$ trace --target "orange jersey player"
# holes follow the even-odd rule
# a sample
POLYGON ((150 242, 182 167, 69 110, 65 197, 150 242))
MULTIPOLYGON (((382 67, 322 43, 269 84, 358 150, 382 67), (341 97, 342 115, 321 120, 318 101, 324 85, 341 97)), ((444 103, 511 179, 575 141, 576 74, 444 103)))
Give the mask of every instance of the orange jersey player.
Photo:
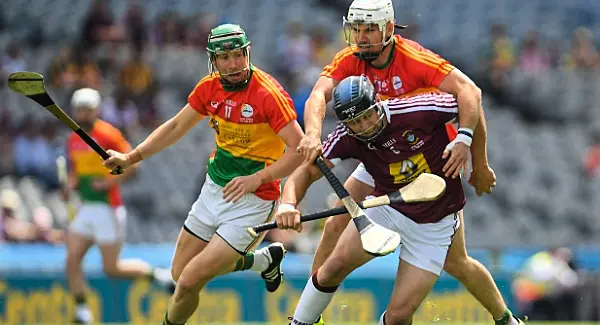
POLYGON ((253 252, 263 237, 254 238, 247 232, 247 228, 266 221, 272 217, 280 196, 280 179, 290 174, 303 160, 296 150, 285 150, 286 146, 296 149, 303 135, 302 131, 297 121, 293 103, 288 94, 269 74, 250 64, 250 42, 240 25, 224 24, 211 30, 207 46, 210 73, 198 83, 189 96, 187 105, 174 117, 161 126, 134 150, 128 153, 109 151, 111 157, 104 163, 108 168, 125 167, 147 158, 174 143, 202 119, 208 117, 209 125, 215 130, 216 148, 208 163, 207 176, 198 199, 192 206, 178 238, 172 264, 172 276, 178 282, 172 301, 165 315, 163 324, 183 324, 190 318, 198 303, 198 293, 213 277, 230 272, 250 269, 261 273, 269 292, 275 291, 283 280, 280 266, 286 251, 281 243, 274 243, 253 252))
MULTIPOLYGON (((68 229, 67 242, 67 260, 66 275, 76 303, 75 323, 93 323, 93 316, 86 302, 86 288, 80 264, 91 245, 98 244, 102 257, 103 269, 109 277, 142 278, 149 278, 164 286, 173 285, 168 270, 155 269, 142 260, 120 260, 119 256, 126 232, 125 226, 126 212, 122 201, 118 184, 135 173, 136 168, 132 168, 119 176, 111 176, 108 169, 103 166, 101 157, 73 132, 68 138, 67 147, 70 175, 69 186, 77 191, 82 203, 68 229)), ((120 131, 108 123, 97 118, 97 110, 100 104, 100 94, 95 89, 83 88, 74 92, 71 103, 75 114, 75 118, 83 129, 101 146, 106 149, 129 151, 131 147, 120 131)))
MULTIPOLYGON (((101 157, 92 149, 76 134, 72 132, 67 141, 67 148, 71 171, 71 174, 75 181, 77 191, 82 201, 86 203, 103 203, 109 205, 112 209, 116 209, 122 206, 122 200, 119 185, 112 181, 113 177, 107 174, 107 169, 103 166, 101 157)), ((94 123, 89 134, 101 146, 106 149, 125 151, 130 150, 131 146, 118 129, 106 122, 98 119, 94 123)))
MULTIPOLYGON (((467 171, 470 150, 472 170, 469 181, 479 195, 491 192, 496 183, 493 170, 488 166, 485 121, 481 104, 481 91, 468 77, 443 58, 415 42, 394 34, 394 29, 406 27, 395 23, 393 4, 391 0, 353 0, 344 21, 344 30, 348 47, 340 51, 329 65, 325 67, 305 105, 304 120, 306 133, 298 149, 307 161, 313 161, 322 151, 321 134, 326 105, 331 99, 334 88, 344 79, 351 76, 364 75, 373 83, 377 92, 382 98, 398 97, 427 92, 443 92, 453 94, 458 104, 458 131, 451 125, 446 126, 451 141, 441 157, 445 162, 443 170, 446 176, 458 178, 462 171, 467 171)), ((499 323, 504 325, 517 320, 512 317, 488 271, 476 261, 468 257, 464 241, 464 228, 459 227, 443 268, 463 283, 476 297, 499 323), (489 279, 475 284, 469 279, 489 279)), ((326 222, 325 229, 315 257, 312 269, 316 271, 332 252, 342 231, 350 219, 347 214, 330 218, 326 222)), ((375 185, 371 176, 365 169, 362 163, 357 168, 344 184, 354 200, 361 200, 371 194, 375 185)), ((402 323, 401 320, 388 318, 386 323, 402 323)), ((422 104, 416 96, 415 106, 422 104)), ((465 225, 460 212, 461 225, 465 225)), ((405 301, 400 303, 411 304, 405 301)))

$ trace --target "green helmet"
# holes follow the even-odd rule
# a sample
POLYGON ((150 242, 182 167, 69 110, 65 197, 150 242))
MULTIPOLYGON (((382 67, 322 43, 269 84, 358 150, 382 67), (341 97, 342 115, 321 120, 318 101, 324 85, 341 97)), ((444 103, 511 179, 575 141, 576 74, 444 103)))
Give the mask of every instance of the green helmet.
POLYGON ((249 46, 250 42, 247 37, 243 29, 238 24, 222 24, 212 29, 209 34, 208 41, 207 50, 211 56, 218 53, 238 49, 243 49, 249 46))
MULTIPOLYGON (((238 24, 222 24, 212 29, 208 36, 207 51, 209 58, 209 73, 213 74, 217 70, 214 63, 217 54, 235 50, 243 50, 249 56, 247 49, 251 43, 248 39, 244 30, 238 24)), ((244 70, 248 69, 249 68, 244 68, 244 70)), ((222 72, 221 75, 225 75, 222 72)), ((244 83, 247 83, 247 79, 244 83)))

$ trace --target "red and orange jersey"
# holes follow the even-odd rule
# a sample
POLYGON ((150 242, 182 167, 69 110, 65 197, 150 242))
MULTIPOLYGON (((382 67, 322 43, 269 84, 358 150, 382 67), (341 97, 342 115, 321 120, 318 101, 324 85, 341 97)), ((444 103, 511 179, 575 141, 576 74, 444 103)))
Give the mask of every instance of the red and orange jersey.
MULTIPOLYGON (((222 85, 217 74, 207 76, 200 81, 188 97, 189 105, 201 114, 210 117, 210 126, 216 130, 216 149, 211 156, 207 169, 207 173, 215 183, 224 186, 235 177, 250 175, 266 167, 281 158, 285 149, 285 143, 277 134, 283 127, 297 118, 293 103, 289 95, 280 85, 277 81, 264 71, 252 66, 250 80, 244 89, 232 91, 226 90, 222 85)), ((275 200, 279 198, 280 192, 280 179, 259 187, 253 194, 266 200, 275 200)))
MULTIPOLYGON (((384 66, 376 67, 352 54, 354 50, 348 47, 338 53, 330 64, 325 67, 321 75, 332 78, 338 82, 349 76, 360 75, 366 75, 374 85, 378 94, 384 99, 398 97, 403 97, 420 93, 439 91, 437 87, 442 81, 454 68, 449 62, 412 40, 405 39, 398 35, 394 35, 392 42, 393 50, 384 66)), ((453 124, 447 124, 447 130, 450 141, 456 137, 457 131, 453 124)))
POLYGON ((425 92, 435 90, 441 82, 454 68, 450 63, 436 54, 413 41, 405 39, 398 35, 394 35, 392 42, 393 49, 386 63, 380 67, 376 67, 365 61, 358 58, 353 54, 353 50, 349 47, 339 52, 330 64, 325 67, 321 75, 340 81, 349 76, 358 75, 366 75, 376 87, 376 91, 385 99, 391 97, 401 97, 418 92, 425 92))
MULTIPOLYGON (((116 177, 109 174, 109 170, 102 165, 102 158, 92 149, 76 134, 72 132, 67 141, 67 149, 71 173, 77 177, 77 190, 83 202, 104 202, 109 204, 114 207, 121 205, 122 201, 118 184, 106 191, 98 191, 92 187, 92 182, 96 179, 108 177, 116 177)), ((125 153, 131 151, 131 146, 120 131, 105 121, 97 120, 89 134, 100 146, 107 150, 113 150, 125 153)))

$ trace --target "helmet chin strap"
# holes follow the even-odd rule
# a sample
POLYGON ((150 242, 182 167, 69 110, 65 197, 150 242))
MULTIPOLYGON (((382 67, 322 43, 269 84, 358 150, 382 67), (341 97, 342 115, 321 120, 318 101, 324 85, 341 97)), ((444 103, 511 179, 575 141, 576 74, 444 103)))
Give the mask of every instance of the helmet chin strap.
POLYGON ((250 70, 249 69, 249 67, 245 67, 240 70, 234 72, 228 73, 223 73, 219 72, 219 75, 222 76, 229 76, 246 71, 250 70))

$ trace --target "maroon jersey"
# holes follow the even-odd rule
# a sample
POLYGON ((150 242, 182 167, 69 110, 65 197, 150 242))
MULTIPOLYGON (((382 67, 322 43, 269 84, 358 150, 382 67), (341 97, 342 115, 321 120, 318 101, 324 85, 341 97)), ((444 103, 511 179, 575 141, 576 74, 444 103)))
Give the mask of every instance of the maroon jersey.
POLYGON ((445 179, 447 186, 445 194, 437 200, 432 202, 392 205, 392 207, 417 223, 431 223, 439 221, 449 214, 460 211, 466 202, 460 178, 454 179, 445 177, 442 169, 447 160, 442 159, 442 154, 449 141, 445 124, 457 116, 458 108, 456 100, 452 95, 434 92, 408 97, 390 99, 382 103, 389 123, 379 136, 370 142, 361 141, 348 134, 345 126, 341 124, 329 134, 323 145, 323 156, 330 160, 354 158, 361 161, 376 183, 373 195, 378 196, 399 190, 414 180, 423 172, 439 175, 445 179))

